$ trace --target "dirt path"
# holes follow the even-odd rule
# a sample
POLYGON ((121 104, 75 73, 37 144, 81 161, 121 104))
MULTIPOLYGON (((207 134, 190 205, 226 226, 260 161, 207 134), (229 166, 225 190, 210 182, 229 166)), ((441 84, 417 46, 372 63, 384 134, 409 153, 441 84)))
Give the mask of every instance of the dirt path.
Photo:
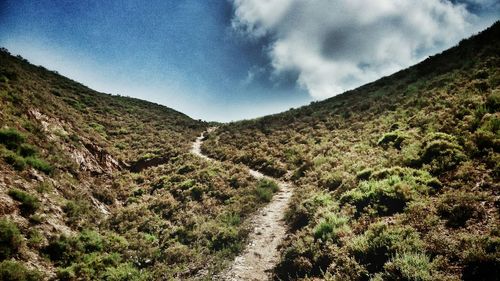
MULTIPOLYGON (((234 259, 230 267, 219 276, 212 278, 215 280, 225 280, 229 281, 236 280, 254 280, 256 281, 269 280, 269 273, 278 261, 279 257, 278 247, 286 234, 286 226, 283 218, 292 194, 292 188, 289 184, 270 177, 268 177, 257 171, 249 169, 249 174, 258 179, 266 178, 273 180, 278 183, 280 190, 273 197, 270 203, 260 210, 250 218, 252 227, 252 230, 248 238, 248 243, 242 253, 234 259)), ((193 144, 191 151, 194 154, 211 161, 217 161, 208 157, 201 152, 201 147, 204 137, 203 133, 193 144)))

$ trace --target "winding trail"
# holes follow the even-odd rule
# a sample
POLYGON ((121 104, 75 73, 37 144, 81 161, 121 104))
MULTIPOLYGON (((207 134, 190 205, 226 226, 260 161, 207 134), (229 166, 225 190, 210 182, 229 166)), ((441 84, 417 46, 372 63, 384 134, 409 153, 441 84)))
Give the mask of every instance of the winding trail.
MULTIPOLYGON (((252 230, 249 235, 247 244, 243 252, 235 258, 230 267, 219 275, 214 277, 213 280, 224 280, 228 281, 241 280, 261 281, 270 279, 270 272, 279 260, 278 246, 285 237, 287 229, 284 220, 284 214, 291 198, 293 189, 290 184, 271 177, 266 176, 259 172, 251 169, 247 167, 250 175, 257 179, 267 178, 273 180, 278 184, 280 189, 273 197, 270 203, 254 214, 250 219, 252 230)), ((201 148, 205 132, 193 143, 191 153, 210 161, 217 161, 214 159, 210 158, 202 153, 201 148)), ((212 132, 216 128, 211 128, 206 132, 212 132)))

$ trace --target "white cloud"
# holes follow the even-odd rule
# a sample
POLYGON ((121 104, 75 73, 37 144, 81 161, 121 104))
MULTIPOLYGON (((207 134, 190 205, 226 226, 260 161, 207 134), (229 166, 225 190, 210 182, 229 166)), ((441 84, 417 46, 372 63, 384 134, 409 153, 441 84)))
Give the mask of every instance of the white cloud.
POLYGON ((456 4, 442 0, 380 0, 376 1, 356 0, 233 0, 235 12, 232 23, 233 28, 252 38, 267 36, 273 39, 271 45, 266 47, 272 66, 277 75, 291 70, 299 73, 298 83, 308 91, 312 97, 317 99, 329 97, 415 63, 433 52, 453 44, 469 32, 475 16, 468 12, 464 4, 456 4))

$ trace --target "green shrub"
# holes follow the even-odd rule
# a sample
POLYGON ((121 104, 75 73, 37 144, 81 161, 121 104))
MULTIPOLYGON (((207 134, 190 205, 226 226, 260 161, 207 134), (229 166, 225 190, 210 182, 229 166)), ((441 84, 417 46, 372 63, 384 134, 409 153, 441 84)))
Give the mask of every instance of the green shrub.
POLYGON ((0 148, 1 153, 2 151, 3 159, 15 169, 19 171, 20 171, 24 170, 27 164, 25 159, 24 158, 9 150, 2 149, 0 148))
POLYGON ((103 280, 108 281, 134 281, 149 280, 148 276, 145 272, 141 272, 130 263, 123 263, 115 267, 110 267, 106 268, 106 270, 103 275, 103 280))
POLYGON ((83 230, 79 235, 78 239, 79 239, 83 246, 83 250, 87 253, 96 252, 101 251, 103 248, 103 240, 100 234, 94 231, 90 230, 83 230))
POLYGON ((53 169, 53 167, 49 164, 43 160, 33 156, 31 156, 26 158, 25 158, 27 163, 34 168, 48 174, 52 173, 53 169))
POLYGON ((342 173, 338 172, 333 172, 335 173, 330 173, 325 176, 321 178, 321 184, 324 188, 329 190, 332 191, 336 189, 341 185, 343 181, 343 177, 342 173))
POLYGON ((322 239, 323 241, 330 240, 337 242, 341 236, 350 231, 348 224, 349 220, 348 218, 334 213, 330 213, 325 216, 313 229, 313 234, 316 239, 322 239))
POLYGON ((274 181, 266 179, 261 179, 258 183, 255 192, 257 196, 261 201, 266 202, 270 202, 274 193, 280 190, 278 186, 274 181))
POLYGON ((36 149, 34 146, 24 143, 20 145, 19 150, 19 154, 24 157, 33 156, 36 154, 36 149))
POLYGON ((0 280, 7 281, 37 281, 42 280, 42 275, 38 271, 32 270, 27 269, 23 264, 16 261, 11 260, 7 260, 0 263, 0 280))
POLYGON ((358 213, 362 211, 366 207, 370 206, 376 210, 379 215, 390 215, 401 211, 405 208, 407 203, 422 194, 427 193, 435 180, 428 173, 421 171, 408 168, 398 168, 387 169, 381 170, 372 174, 369 180, 360 182, 357 187, 342 194, 339 201, 344 204, 348 203, 355 206, 358 213))
POLYGON ((464 254, 465 255, 464 266, 462 273, 462 279, 466 281, 492 281, 497 280, 498 276, 500 276, 500 238, 483 236, 476 239, 471 246, 467 248, 464 254))
POLYGON ((446 226, 455 228, 459 227, 463 227, 469 219, 474 218, 482 218, 485 214, 483 209, 474 195, 463 192, 454 192, 445 195, 438 205, 437 208, 439 215, 447 220, 446 226))
POLYGON ((359 180, 368 180, 373 172, 373 169, 367 168, 366 168, 357 173, 356 178, 359 180))
POLYGON ((40 203, 38 199, 32 195, 21 190, 13 188, 8 191, 8 195, 10 196, 17 201, 21 202, 20 208, 22 213, 27 214, 32 214, 36 212, 40 206, 40 203))
POLYGON ((493 115, 488 114, 484 119, 482 124, 479 129, 475 132, 474 137, 475 142, 477 146, 481 150, 492 148, 496 152, 500 152, 500 118, 493 115))
POLYGON ((427 139, 424 145, 423 151, 420 157, 420 162, 423 164, 429 164, 432 172, 439 173, 448 171, 453 168, 466 159, 466 157, 460 145, 458 145, 454 137, 450 135, 442 133, 434 133, 427 137, 427 139))
POLYGON ((68 237, 63 235, 55 238, 49 239, 49 244, 43 249, 43 253, 44 253, 54 262, 58 265, 68 266, 69 265, 79 257, 82 255, 83 247, 82 243, 79 240, 72 237, 68 237))
POLYGON ((401 149, 401 145, 404 140, 408 138, 408 137, 404 132, 398 131, 394 131, 385 134, 378 140, 377 145, 381 146, 385 148, 391 146, 398 149, 401 149))
POLYGON ((381 222, 370 225, 367 231, 361 235, 356 237, 351 240, 348 246, 350 251, 361 264, 365 265, 369 272, 373 273, 381 271, 385 263, 392 257, 398 253, 415 252, 421 252, 424 245, 416 231, 412 228, 408 226, 389 226, 381 222))
POLYGON ((8 128, 4 129, 0 129, 0 144, 1 144, 5 145, 8 149, 13 150, 17 150, 17 149, 25 140, 26 139, 24 135, 15 129, 11 128, 8 128))
POLYGON ((297 204, 291 204, 289 211, 286 214, 286 218, 289 223, 293 229, 298 229, 308 225, 320 208, 326 209, 330 211, 337 211, 338 205, 334 202, 332 197, 330 194, 323 192, 319 192, 311 194, 299 203, 297 204))
POLYGON ((496 90, 497 91, 494 91, 487 97, 485 105, 486 105, 486 107, 490 113, 494 113, 500 111, 500 91, 496 90))
POLYGON ((20 246, 22 241, 22 237, 18 228, 15 224, 5 219, 1 219, 0 222, 0 261, 10 257, 17 252, 20 246))
POLYGON ((416 281, 429 281, 436 280, 432 275, 432 271, 434 270, 434 266, 427 255, 420 253, 396 253, 395 257, 393 258, 387 263, 384 266, 385 271, 382 275, 384 280, 416 281))

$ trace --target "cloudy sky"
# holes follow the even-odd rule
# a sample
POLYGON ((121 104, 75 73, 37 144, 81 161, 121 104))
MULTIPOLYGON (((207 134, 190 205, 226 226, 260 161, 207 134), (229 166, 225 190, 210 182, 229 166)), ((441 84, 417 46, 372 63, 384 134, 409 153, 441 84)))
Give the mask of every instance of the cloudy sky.
POLYGON ((280 111, 330 97, 397 71, 456 44, 460 40, 485 28, 500 18, 500 1, 494 0, 224 0, 133 0, 111 1, 0 0, 0 45, 36 64, 47 67, 99 91, 137 97, 166 105, 199 119, 225 121, 259 116, 280 111))

